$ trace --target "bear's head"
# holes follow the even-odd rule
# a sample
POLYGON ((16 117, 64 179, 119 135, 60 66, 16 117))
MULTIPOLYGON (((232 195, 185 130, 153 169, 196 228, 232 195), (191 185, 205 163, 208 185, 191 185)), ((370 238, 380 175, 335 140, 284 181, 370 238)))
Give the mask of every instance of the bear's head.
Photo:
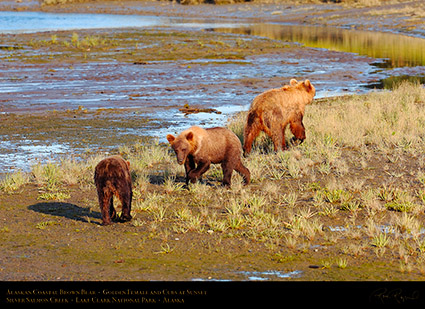
POLYGON ((305 91, 311 95, 311 97, 314 97, 316 93, 315 87, 314 87, 308 79, 307 79, 303 82, 302 83, 302 87, 304 87, 305 91))
POLYGON ((172 147, 176 154, 178 164, 184 164, 188 155, 192 152, 193 148, 194 139, 194 135, 193 132, 189 131, 188 133, 182 134, 176 137, 170 134, 167 135, 167 139, 172 147))
POLYGON ((305 81, 299 82, 295 79, 291 79, 290 82, 290 86, 285 86, 283 87, 287 87, 288 90, 292 87, 297 89, 298 90, 307 92, 311 97, 312 98, 314 97, 316 92, 315 88, 307 78, 305 81))

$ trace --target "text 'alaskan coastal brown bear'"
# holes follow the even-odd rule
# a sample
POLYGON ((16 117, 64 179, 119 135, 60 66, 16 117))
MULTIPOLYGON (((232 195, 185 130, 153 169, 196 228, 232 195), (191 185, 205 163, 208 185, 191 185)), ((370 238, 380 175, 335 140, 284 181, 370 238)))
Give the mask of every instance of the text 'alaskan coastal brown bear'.
POLYGON ((272 89, 264 92, 256 97, 253 101, 248 112, 246 123, 244 130, 244 155, 250 154, 252 148, 252 144, 261 131, 265 132, 273 141, 275 151, 286 149, 285 134, 285 129, 289 123, 290 129, 294 136, 292 140, 301 142, 306 138, 304 126, 302 122, 306 105, 311 103, 315 94, 315 88, 308 79, 303 82, 299 82, 295 79, 291 79, 290 84, 277 89, 272 89))
POLYGON ((95 168, 95 172, 94 179, 98 193, 98 197, 102 218, 102 225, 108 225, 114 222, 125 222, 132 219, 131 213, 132 189, 132 184, 129 166, 130 166, 129 162, 118 156, 111 156, 100 161, 95 168), (122 207, 122 212, 119 218, 113 205, 113 199, 114 195, 120 200, 122 207))
POLYGON ((204 129, 197 126, 193 126, 180 134, 176 137, 170 134, 167 135, 167 139, 175 152, 177 157, 178 164, 184 164, 186 172, 186 184, 190 183, 195 183, 210 167, 211 163, 216 164, 220 163, 223 171, 223 185, 227 186, 231 186, 231 176, 234 169, 243 177, 245 185, 250 182, 250 171, 243 165, 241 160, 242 150, 242 146, 237 136, 231 131, 225 128, 219 127, 204 129))

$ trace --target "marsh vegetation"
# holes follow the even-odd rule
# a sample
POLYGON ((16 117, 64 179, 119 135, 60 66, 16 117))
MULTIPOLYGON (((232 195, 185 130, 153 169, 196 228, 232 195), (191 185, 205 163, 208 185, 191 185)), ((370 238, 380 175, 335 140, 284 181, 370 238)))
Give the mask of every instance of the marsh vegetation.
MULTIPOLYGON (((184 265, 161 277, 167 279, 206 275, 218 279, 237 279, 231 261, 235 257, 264 270, 270 268, 288 271, 301 270, 303 280, 344 279, 419 279, 424 274, 425 244, 424 214, 425 206, 424 142, 425 136, 425 89, 419 84, 403 83, 392 91, 372 92, 366 95, 321 99, 308 106, 304 120, 307 134, 305 142, 284 152, 273 152, 270 140, 264 135, 258 139, 251 154, 243 162, 251 170, 252 184, 244 187, 242 177, 234 173, 231 189, 221 187, 221 167, 214 167, 203 177, 203 182, 184 187, 184 169, 176 163, 174 154, 166 145, 152 142, 123 145, 117 152, 130 161, 133 180, 133 221, 109 227, 133 235, 111 243, 102 260, 118 256, 129 261, 166 257, 167 261, 184 258, 184 265), (214 271, 204 255, 221 256, 220 261, 228 266, 227 270, 214 271), (183 274, 191 265, 195 256, 203 256, 203 267, 194 262, 193 270, 197 275, 183 274), (187 256, 185 245, 191 246, 196 254, 187 256), (136 244, 144 248, 135 249, 136 244)), ((3 220, 0 234, 4 248, 17 239, 32 239, 33 250, 41 246, 34 243, 41 237, 56 243, 49 251, 60 250, 63 259, 93 259, 93 254, 83 254, 83 249, 63 250, 64 241, 54 235, 66 233, 74 238, 82 229, 89 233, 86 243, 95 238, 107 239, 106 232, 97 228, 100 220, 93 181, 93 167, 105 156, 98 152, 79 160, 64 158, 57 162, 34 165, 29 173, 19 172, 9 174, 0 181, 2 216, 18 211, 26 214, 28 226, 21 230, 21 220, 3 220), (42 211, 43 218, 33 215, 42 211)), ((246 114, 242 112, 229 121, 228 127, 241 138, 246 114)), ((133 263, 119 263, 131 279, 135 276, 133 263)))
MULTIPOLYGON (((305 122, 307 138, 303 143, 284 152, 273 152, 270 139, 263 135, 256 141, 254 151, 242 161, 251 171, 252 183, 245 187, 241 177, 235 173, 230 190, 221 186, 222 172, 219 166, 212 167, 199 183, 186 187, 183 167, 178 165, 171 149, 156 138, 143 136, 149 129, 161 137, 163 132, 176 130, 174 111, 170 121, 156 118, 155 112, 183 108, 214 107, 219 100, 223 107, 236 102, 237 112, 258 93, 286 82, 292 77, 309 78, 324 92, 331 88, 339 93, 358 91, 360 86, 395 74, 417 75, 414 66, 423 64, 423 41, 413 38, 336 29, 332 35, 297 26, 288 39, 281 38, 282 27, 257 25, 235 34, 173 28, 57 31, 32 34, 3 34, 0 52, 2 84, 7 90, 2 94, 0 133, 3 137, 1 159, 21 155, 27 169, 0 174, 0 277, 4 280, 393 280, 422 280, 424 275, 425 243, 424 229, 425 185, 424 156, 425 118, 425 95, 423 86, 415 82, 393 84, 398 78, 384 80, 386 91, 318 99, 306 108, 305 122), (134 196, 131 222, 102 227, 93 176, 95 164, 110 154, 120 154, 131 163, 134 196), (22 146, 62 145, 61 152, 50 159, 30 161, 22 146), (383 54, 381 48, 387 42, 400 47, 383 54), (388 58, 377 60, 345 52, 388 58), (364 50, 370 42, 376 55, 364 50), (284 40, 304 41, 304 47, 284 40), (404 67, 388 73, 387 68, 404 67), (200 97, 206 99, 199 107, 200 97)), ((423 22, 423 3, 405 6, 402 1, 344 1, 340 4, 318 1, 270 4, 249 3, 232 6, 185 7, 155 2, 100 2, 74 3, 52 0, 40 9, 46 11, 168 15, 188 17, 228 17, 234 20, 276 22, 404 32, 420 36, 423 22)), ((246 114, 239 112, 226 125, 241 138, 246 114)), ((14 2, 18 10, 34 10, 34 4, 14 2)), ((178 120, 186 124, 193 120, 182 116, 178 120)))

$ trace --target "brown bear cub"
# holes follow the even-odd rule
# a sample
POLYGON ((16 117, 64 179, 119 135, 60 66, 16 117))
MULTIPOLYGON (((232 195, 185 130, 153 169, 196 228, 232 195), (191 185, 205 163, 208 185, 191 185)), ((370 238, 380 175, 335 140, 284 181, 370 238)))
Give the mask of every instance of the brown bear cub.
POLYGON ((128 161, 123 160, 120 156, 111 156, 100 161, 95 168, 94 179, 98 194, 98 198, 102 217, 102 225, 108 225, 114 222, 125 222, 132 219, 131 213, 132 189, 132 184, 128 161), (122 213, 119 219, 118 216, 113 205, 113 198, 114 194, 120 200, 122 207, 122 213))
POLYGON ((243 177, 245 185, 250 182, 250 171, 243 165, 241 160, 242 150, 242 146, 238 137, 231 131, 225 128, 219 127, 204 129, 194 126, 186 130, 176 137, 170 134, 167 135, 167 139, 175 152, 177 157, 178 164, 184 164, 186 172, 186 184, 195 183, 210 167, 211 163, 216 164, 220 163, 223 171, 223 185, 227 186, 231 186, 231 176, 234 169, 243 177))
POLYGON ((299 141, 300 143, 306 138, 304 126, 302 122, 306 105, 311 103, 315 94, 315 88, 308 79, 303 82, 299 82, 291 78, 290 85, 286 85, 278 89, 272 89, 264 92, 256 97, 253 101, 248 112, 246 124, 244 130, 244 155, 250 154, 252 147, 252 143, 261 131, 265 132, 273 141, 275 151, 286 149, 285 135, 285 131, 288 124, 290 125, 290 129, 294 136, 292 139, 293 142, 299 141))

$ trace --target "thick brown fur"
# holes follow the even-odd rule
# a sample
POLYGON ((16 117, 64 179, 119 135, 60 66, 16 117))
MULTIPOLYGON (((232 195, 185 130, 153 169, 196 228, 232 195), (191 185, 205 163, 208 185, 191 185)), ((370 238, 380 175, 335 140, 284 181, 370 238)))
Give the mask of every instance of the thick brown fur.
POLYGON ((245 185, 250 182, 250 171, 243 165, 241 160, 242 152, 242 146, 237 136, 231 131, 222 127, 204 129, 194 126, 180 133, 177 138, 170 134, 167 135, 167 139, 175 152, 179 164, 184 164, 186 172, 186 184, 194 183, 210 168, 210 164, 221 164, 223 171, 223 185, 227 186, 231 186, 231 176, 234 169, 243 177, 245 185))
POLYGON ((294 136, 292 140, 301 142, 306 138, 304 125, 302 121, 303 119, 306 105, 311 103, 315 94, 315 89, 308 79, 303 82, 299 82, 291 78, 290 85, 286 85, 278 89, 271 89, 257 96, 253 101, 248 112, 247 118, 244 130, 244 155, 250 154, 252 148, 252 144, 261 131, 265 132, 273 141, 275 151, 286 149, 285 135, 285 131, 288 124, 290 125, 290 129, 294 136))
POLYGON ((129 162, 124 160, 119 156, 111 156, 100 161, 95 168, 94 180, 97 188, 99 204, 101 210, 102 220, 102 225, 108 225, 114 222, 124 222, 132 219, 131 213, 132 189, 132 184, 129 166, 130 166, 129 162), (122 214, 118 219, 113 203, 113 198, 114 194, 120 201, 122 206, 122 214))

